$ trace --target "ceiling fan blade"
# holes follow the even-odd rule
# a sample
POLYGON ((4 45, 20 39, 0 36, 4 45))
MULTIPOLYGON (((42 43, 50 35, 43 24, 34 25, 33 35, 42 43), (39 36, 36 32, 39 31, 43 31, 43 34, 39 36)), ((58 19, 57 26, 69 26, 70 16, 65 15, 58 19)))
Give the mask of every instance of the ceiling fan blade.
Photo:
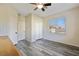
POLYGON ((35 3, 31 3, 29 4, 38 5, 35 3))
POLYGON ((43 11, 45 11, 45 9, 43 8, 40 9, 43 11))
POLYGON ((33 10, 37 10, 39 8, 37 7, 33 10))
POLYGON ((51 3, 47 3, 45 4, 43 5, 45 6, 51 6, 51 3))

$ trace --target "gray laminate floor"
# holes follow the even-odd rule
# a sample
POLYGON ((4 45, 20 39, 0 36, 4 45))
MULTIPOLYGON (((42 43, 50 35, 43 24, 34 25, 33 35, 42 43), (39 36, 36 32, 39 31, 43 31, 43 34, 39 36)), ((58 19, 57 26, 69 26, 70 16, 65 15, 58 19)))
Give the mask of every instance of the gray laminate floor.
POLYGON ((79 56, 79 47, 77 47, 73 46, 60 43, 56 42, 43 39, 40 39, 35 42, 30 44, 30 43, 25 40, 23 40, 19 41, 17 45, 16 46, 18 49, 22 51, 23 55, 28 56, 79 56))

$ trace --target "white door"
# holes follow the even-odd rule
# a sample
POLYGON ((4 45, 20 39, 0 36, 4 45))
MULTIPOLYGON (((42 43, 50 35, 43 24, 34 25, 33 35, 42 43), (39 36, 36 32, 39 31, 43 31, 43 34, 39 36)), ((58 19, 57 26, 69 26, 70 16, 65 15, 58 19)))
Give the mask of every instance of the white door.
POLYGON ((15 16, 10 16, 10 18, 9 22, 10 20, 9 25, 9 30, 10 28, 9 33, 10 31, 9 36, 11 40, 14 44, 17 44, 18 40, 17 39, 17 15, 13 15, 15 16))
POLYGON ((37 17, 36 16, 33 20, 32 29, 32 41, 35 41, 41 38, 42 38, 43 28, 43 20, 41 18, 37 17))
POLYGON ((19 16, 18 21, 17 28, 18 36, 17 37, 18 41, 25 39, 25 17, 23 16, 19 16))
POLYGON ((36 40, 42 38, 42 28, 43 26, 41 21, 37 22, 36 23, 35 28, 36 26, 35 33, 35 38, 36 40))

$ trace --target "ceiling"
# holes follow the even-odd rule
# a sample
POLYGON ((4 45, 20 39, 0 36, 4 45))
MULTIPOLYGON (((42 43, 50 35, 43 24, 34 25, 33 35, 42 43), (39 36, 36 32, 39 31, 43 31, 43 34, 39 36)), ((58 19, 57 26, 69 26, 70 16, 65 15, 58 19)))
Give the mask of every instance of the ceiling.
POLYGON ((35 8, 34 5, 26 3, 19 3, 15 4, 9 4, 14 7, 18 12, 19 13, 23 15, 28 15, 30 13, 36 14, 40 16, 45 17, 53 14, 67 10, 75 7, 79 6, 79 4, 73 3, 52 3, 52 6, 48 6, 48 7, 44 12, 39 9, 37 10, 32 10, 35 8))

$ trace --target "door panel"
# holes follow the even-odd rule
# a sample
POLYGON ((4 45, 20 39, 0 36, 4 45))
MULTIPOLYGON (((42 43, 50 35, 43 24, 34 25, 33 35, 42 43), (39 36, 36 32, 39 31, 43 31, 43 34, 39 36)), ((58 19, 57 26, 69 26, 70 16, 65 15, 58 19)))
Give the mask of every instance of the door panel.
POLYGON ((18 41, 25 39, 25 20, 24 16, 19 16, 17 27, 18 35, 18 41))

